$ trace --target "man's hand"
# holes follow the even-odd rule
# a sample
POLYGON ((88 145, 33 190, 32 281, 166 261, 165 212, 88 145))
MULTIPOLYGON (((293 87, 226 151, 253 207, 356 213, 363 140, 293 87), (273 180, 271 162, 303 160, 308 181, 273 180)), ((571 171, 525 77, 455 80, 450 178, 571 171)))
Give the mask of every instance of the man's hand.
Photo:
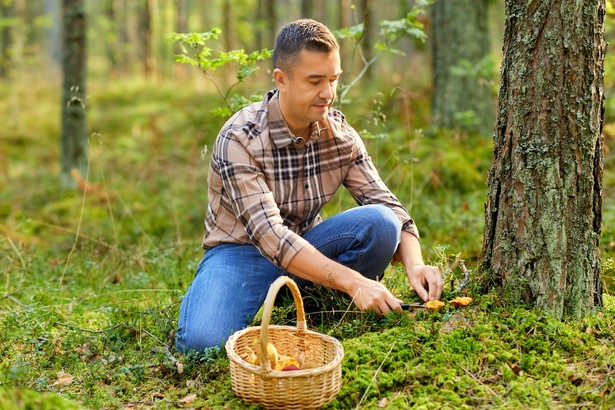
POLYGON ((436 266, 418 264, 407 270, 407 276, 412 287, 421 299, 426 302, 430 300, 439 300, 443 289, 443 282, 439 270, 436 266))
POLYGON ((381 283, 361 276, 360 278, 349 293, 353 300, 354 304, 362 311, 372 311, 380 316, 388 314, 393 310, 401 311, 401 304, 403 301, 397 298, 381 283))

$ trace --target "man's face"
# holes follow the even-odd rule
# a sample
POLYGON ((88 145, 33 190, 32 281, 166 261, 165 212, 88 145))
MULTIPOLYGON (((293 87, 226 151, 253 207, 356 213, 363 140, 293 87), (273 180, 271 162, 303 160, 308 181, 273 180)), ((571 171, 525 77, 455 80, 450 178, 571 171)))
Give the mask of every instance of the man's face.
POLYGON ((300 52, 298 61, 289 72, 284 72, 278 69, 274 70, 274 78, 280 92, 280 106, 285 119, 294 134, 303 129, 311 122, 322 121, 326 118, 326 114, 335 100, 337 83, 341 73, 340 56, 337 50, 327 53, 304 50, 300 52))

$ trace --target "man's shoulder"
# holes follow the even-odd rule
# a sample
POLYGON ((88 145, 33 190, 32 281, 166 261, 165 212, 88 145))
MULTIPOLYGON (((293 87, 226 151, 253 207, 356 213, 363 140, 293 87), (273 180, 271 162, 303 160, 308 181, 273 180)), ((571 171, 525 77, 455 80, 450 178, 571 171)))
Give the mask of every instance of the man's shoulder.
POLYGON ((221 134, 225 134, 229 132, 244 134, 248 139, 252 139, 263 133, 268 127, 268 105, 274 91, 269 91, 260 101, 254 102, 244 107, 231 116, 224 125, 221 130, 221 134))

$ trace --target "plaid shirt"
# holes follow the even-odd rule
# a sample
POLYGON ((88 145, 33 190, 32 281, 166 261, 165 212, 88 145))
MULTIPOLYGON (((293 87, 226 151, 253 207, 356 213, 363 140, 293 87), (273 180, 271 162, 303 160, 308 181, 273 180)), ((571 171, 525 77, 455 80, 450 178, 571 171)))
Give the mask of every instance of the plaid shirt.
POLYGON ((263 101, 251 105, 234 114, 223 127, 214 145, 208 178, 209 203, 206 214, 203 247, 208 249, 221 243, 254 244, 264 256, 284 270, 307 242, 301 235, 321 221, 320 211, 343 183, 359 205, 382 204, 393 210, 400 219, 403 229, 418 237, 418 231, 413 221, 397 199, 381 180, 357 132, 349 126, 341 111, 329 109, 327 129, 314 129, 307 143, 290 133, 279 108, 277 89, 265 94, 263 101))

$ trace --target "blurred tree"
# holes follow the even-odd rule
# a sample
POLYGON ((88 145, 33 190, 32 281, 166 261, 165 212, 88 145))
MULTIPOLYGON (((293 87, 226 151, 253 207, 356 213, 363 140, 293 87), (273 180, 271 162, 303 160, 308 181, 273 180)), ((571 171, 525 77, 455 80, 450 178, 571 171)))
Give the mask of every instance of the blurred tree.
POLYGON ((536 0, 529 2, 506 0, 506 20, 504 37, 502 73, 493 160, 489 176, 489 189, 484 235, 482 264, 491 286, 503 286, 507 294, 539 308, 548 310, 559 316, 581 317, 602 305, 602 287, 600 277, 599 243, 602 219, 603 126, 604 108, 603 76, 606 44, 604 37, 605 0, 557 0, 536 0))
POLYGON ((265 26, 268 30, 268 34, 267 43, 266 47, 273 48, 277 35, 278 29, 278 25, 276 7, 276 0, 264 0, 264 16, 265 26))
POLYGON ((86 176, 88 149, 88 131, 86 121, 85 105, 86 95, 86 17, 84 7, 84 0, 62 0, 63 25, 62 42, 62 62, 63 84, 61 120, 61 184, 65 187, 75 187, 75 180, 71 174, 75 168, 82 176, 86 176))
MULTIPOLYGON (((264 13, 264 7, 263 0, 257 0, 256 9, 256 13, 255 36, 255 43, 256 49, 264 49, 264 27, 265 23, 263 19, 264 13)), ((267 45, 267 47, 274 47, 271 45, 267 45)))
POLYGON ((234 49, 235 44, 234 33, 235 30, 233 28, 235 24, 233 13, 232 2, 231 0, 223 0, 223 11, 222 15, 223 19, 222 30, 224 34, 224 46, 226 50, 230 50, 234 49))
MULTIPOLYGON (((153 56, 152 33, 152 6, 151 4, 152 0, 141 0, 139 5, 138 16, 139 28, 138 32, 140 47, 139 46, 141 60, 143 65, 143 73, 145 76, 149 76, 153 73, 154 67, 153 68, 154 60, 153 56)), ((179 15, 179 5, 178 7, 178 17, 179 15)))
POLYGON ((314 0, 301 0, 301 18, 314 18, 314 0))
MULTIPOLYGON (((178 33, 188 33, 189 30, 188 25, 188 5, 187 0, 175 0, 176 12, 176 26, 175 31, 178 33)), ((186 75, 186 67, 181 64, 174 65, 174 70, 175 76, 178 80, 182 80, 186 75)))
POLYGON ((433 3, 431 28, 433 93, 432 98, 432 124, 437 127, 486 132, 492 132, 494 112, 489 83, 492 76, 492 66, 487 58, 489 53, 488 9, 490 0, 461 0, 455 1, 437 0, 433 3))
MULTIPOLYGON (((352 45, 349 39, 337 39, 340 43, 340 49, 341 63, 343 71, 349 72, 352 65, 352 45)), ((341 0, 339 8, 339 20, 338 24, 339 28, 346 28, 351 26, 352 20, 352 0, 341 0)))
POLYGON ((105 52, 107 61, 111 70, 114 71, 117 66, 117 58, 116 54, 117 44, 117 38, 115 26, 116 15, 115 8, 115 0, 104 0, 104 4, 103 8, 104 12, 106 29, 104 34, 105 44, 105 52))
MULTIPOLYGON (((373 14, 372 4, 371 0, 361 0, 360 5, 363 21, 363 31, 361 41, 361 50, 364 57, 364 61, 368 61, 372 60, 374 52, 373 48, 375 32, 375 20, 373 14)), ((370 80, 372 77, 372 70, 368 68, 365 73, 366 80, 370 80)))
POLYGON ((113 0, 115 3, 114 7, 116 16, 115 24, 117 35, 117 41, 119 58, 117 66, 119 70, 124 72, 128 70, 130 56, 129 47, 129 36, 127 28, 129 24, 129 8, 126 0, 113 0))
POLYGON ((6 78, 9 73, 11 61, 11 57, 10 54, 12 42, 11 33, 11 28, 13 24, 13 8, 14 4, 13 1, 4 1, 0 0, 0 78, 6 78))

